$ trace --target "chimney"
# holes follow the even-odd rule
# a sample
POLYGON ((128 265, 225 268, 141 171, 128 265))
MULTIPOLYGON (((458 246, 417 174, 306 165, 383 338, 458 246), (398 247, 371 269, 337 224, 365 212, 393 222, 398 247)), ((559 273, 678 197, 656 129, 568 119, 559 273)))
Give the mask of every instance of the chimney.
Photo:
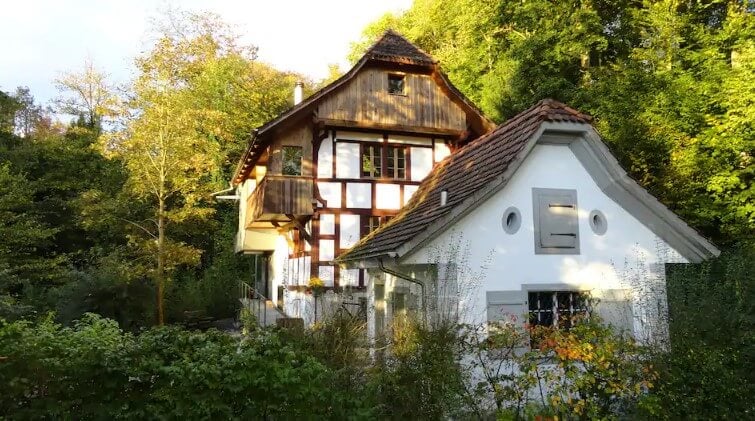
POLYGON ((303 97, 303 84, 300 80, 295 83, 294 92, 294 105, 298 104, 302 101, 303 97))
POLYGON ((447 201, 448 193, 446 190, 442 190, 440 196, 440 206, 442 207, 447 205, 447 201))

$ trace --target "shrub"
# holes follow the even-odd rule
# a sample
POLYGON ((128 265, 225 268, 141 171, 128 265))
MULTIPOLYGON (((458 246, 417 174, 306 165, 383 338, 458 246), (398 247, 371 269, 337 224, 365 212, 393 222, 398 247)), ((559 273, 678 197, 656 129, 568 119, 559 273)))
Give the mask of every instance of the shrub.
POLYGON ((276 332, 263 331, 247 339, 241 339, 217 331, 191 332, 175 327, 156 328, 137 335, 123 332, 115 322, 88 313, 70 328, 56 324, 51 316, 36 324, 26 321, 8 323, 0 321, 0 384, 4 385, 0 400, 0 413, 12 415, 14 419, 51 418, 169 418, 202 419, 275 418, 327 418, 351 412, 345 396, 351 391, 333 390, 334 375, 328 368, 306 352, 283 343, 276 332))
POLYGON ((464 381, 460 363, 461 358, 457 328, 455 324, 440 325, 430 329, 413 319, 397 317, 392 326, 389 351, 378 359, 372 371, 371 389, 370 394, 376 401, 377 410, 382 418, 397 419, 438 419, 451 418, 463 412, 464 381))

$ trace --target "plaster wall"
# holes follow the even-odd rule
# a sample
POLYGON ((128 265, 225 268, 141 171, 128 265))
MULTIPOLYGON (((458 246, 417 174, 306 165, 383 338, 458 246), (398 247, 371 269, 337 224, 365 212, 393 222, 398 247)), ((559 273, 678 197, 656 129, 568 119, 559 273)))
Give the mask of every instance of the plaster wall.
POLYGON ((609 289, 623 289, 632 291, 635 336, 649 335, 645 326, 654 324, 647 318, 658 318, 666 311, 664 263, 687 261, 619 205, 605 195, 568 147, 564 145, 537 145, 506 186, 419 250, 402 260, 402 264, 457 264, 456 280, 461 291, 462 314, 468 323, 482 323, 486 321, 486 291, 522 290, 526 286, 541 284, 545 291, 556 285, 591 291, 593 296, 600 298, 600 292, 609 289), (535 254, 532 188, 576 189, 577 195, 580 254, 535 254), (506 209, 513 206, 521 212, 521 226, 515 234, 505 234, 503 227, 506 209), (594 234, 587 217, 592 210, 600 210, 606 216, 607 230, 604 235, 594 234), (642 304, 650 302, 659 306, 655 314, 649 314, 642 304))

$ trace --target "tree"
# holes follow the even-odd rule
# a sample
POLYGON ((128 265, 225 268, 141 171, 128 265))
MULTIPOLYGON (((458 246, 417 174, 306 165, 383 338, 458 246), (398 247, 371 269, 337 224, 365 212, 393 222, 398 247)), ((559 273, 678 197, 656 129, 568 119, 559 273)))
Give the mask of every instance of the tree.
POLYGON ((118 100, 114 92, 114 88, 107 80, 108 76, 94 66, 92 60, 87 58, 84 62, 83 68, 79 73, 67 72, 60 75, 55 81, 56 88, 64 95, 54 99, 58 112, 78 116, 84 116, 86 127, 99 129, 104 117, 110 117, 115 116, 118 100))
MULTIPOLYGON (((195 220, 203 220, 209 217, 213 210, 206 203, 208 191, 207 177, 214 169, 212 158, 217 146, 196 132, 196 122, 202 119, 201 113, 186 107, 182 92, 163 85, 164 79, 152 80, 146 67, 142 67, 143 73, 134 86, 135 97, 131 105, 139 110, 139 114, 126 122, 127 130, 118 144, 112 144, 113 152, 123 160, 129 173, 127 187, 136 198, 147 201, 152 207, 151 226, 133 222, 148 238, 139 240, 141 248, 151 251, 156 265, 153 274, 157 287, 158 324, 164 324, 164 290, 168 273, 180 264, 198 264, 199 249, 177 242, 172 242, 168 236, 170 224, 195 220)), ((149 66, 151 61, 144 61, 141 66, 149 66)))
POLYGON ((52 258, 38 254, 37 250, 51 240, 56 230, 44 224, 39 216, 35 211, 33 200, 34 191, 28 180, 21 174, 13 173, 8 163, 0 163, 0 236, 3 240, 0 244, 0 295, 22 296, 25 288, 33 286, 35 280, 52 276, 56 265, 60 263, 60 259, 52 258))
POLYGON ((0 90, 0 132, 13 133, 15 126, 15 116, 19 107, 18 103, 14 97, 0 90))
POLYGON ((34 97, 32 96, 28 87, 18 87, 14 96, 17 105, 17 109, 15 115, 15 128, 17 133, 21 136, 26 138, 31 137, 35 130, 46 116, 44 108, 35 103, 34 97))

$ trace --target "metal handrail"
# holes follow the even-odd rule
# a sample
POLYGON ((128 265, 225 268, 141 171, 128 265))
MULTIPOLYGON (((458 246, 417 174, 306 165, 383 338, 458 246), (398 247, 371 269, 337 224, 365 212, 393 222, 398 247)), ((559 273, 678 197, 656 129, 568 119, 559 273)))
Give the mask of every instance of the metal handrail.
MULTIPOLYGON (((267 326, 267 310, 266 302, 271 301, 256 289, 244 281, 239 281, 240 294, 240 298, 244 299, 245 298, 252 302, 256 302, 256 317, 259 324, 260 321, 260 316, 262 316, 262 326, 267 326)), ((273 309, 282 317, 288 317, 283 311, 273 304, 273 309)), ((250 310, 255 311, 254 307, 250 305, 250 310)))

